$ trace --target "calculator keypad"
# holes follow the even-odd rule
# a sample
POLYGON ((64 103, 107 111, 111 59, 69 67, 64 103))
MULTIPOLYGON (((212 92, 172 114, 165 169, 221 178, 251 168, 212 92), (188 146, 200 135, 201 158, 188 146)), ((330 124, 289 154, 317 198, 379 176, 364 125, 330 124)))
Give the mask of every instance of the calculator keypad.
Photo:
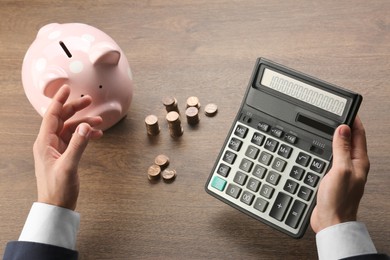
POLYGON ((329 162, 295 146, 298 141, 298 137, 283 130, 262 122, 257 125, 257 129, 239 122, 237 122, 227 144, 222 153, 221 157, 208 185, 208 189, 223 198, 238 206, 243 210, 274 224, 292 233, 296 233, 302 224, 302 220, 307 213, 322 178, 329 162))

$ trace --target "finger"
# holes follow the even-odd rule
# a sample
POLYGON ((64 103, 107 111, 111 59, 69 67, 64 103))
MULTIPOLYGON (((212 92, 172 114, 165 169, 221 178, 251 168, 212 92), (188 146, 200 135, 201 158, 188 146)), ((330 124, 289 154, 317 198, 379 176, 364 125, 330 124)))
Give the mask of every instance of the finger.
POLYGON ((356 117, 352 130, 352 150, 351 157, 356 169, 362 169, 356 173, 360 175, 360 177, 367 178, 370 166, 367 150, 367 144, 365 130, 363 125, 359 117, 356 117))
POLYGON ((345 125, 340 125, 336 130, 333 137, 333 141, 332 145, 333 149, 333 167, 341 167, 344 169, 348 169, 349 166, 350 168, 351 162, 351 130, 349 126, 345 125))
MULTIPOLYGON (((94 117, 87 117, 71 121, 65 123, 65 125, 61 134, 61 136, 62 140, 66 143, 69 143, 70 140, 77 127, 82 123, 86 123, 90 125, 93 129, 94 128, 98 126, 102 123, 102 119, 100 116, 96 116, 94 117)), ((93 137, 95 140, 94 136, 93 137)))
POLYGON ((43 117, 42 124, 41 123, 40 133, 44 135, 48 134, 55 133, 62 127, 62 123, 60 120, 63 107, 70 94, 70 90, 69 86, 65 85, 64 84, 57 92, 53 98, 48 108, 43 117))
POLYGON ((67 148, 63 154, 63 158, 67 163, 68 167, 70 167, 70 169, 77 169, 79 162, 86 147, 89 141, 92 130, 91 126, 90 126, 86 123, 81 123, 77 128, 71 139, 67 148))
POLYGON ((364 127, 359 117, 356 117, 352 130, 352 141, 353 149, 354 153, 352 154, 352 158, 358 158, 365 157, 367 154, 367 148, 366 135, 364 127))
POLYGON ((87 107, 92 103, 92 99, 91 97, 86 95, 78 99, 72 101, 64 105, 63 108, 61 118, 64 121, 68 120, 70 118, 77 112, 87 107))

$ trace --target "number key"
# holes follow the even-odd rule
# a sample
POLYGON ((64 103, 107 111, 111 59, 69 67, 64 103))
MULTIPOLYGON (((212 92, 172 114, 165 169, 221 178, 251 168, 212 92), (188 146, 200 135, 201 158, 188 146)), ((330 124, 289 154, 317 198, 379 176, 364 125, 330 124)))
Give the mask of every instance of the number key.
POLYGON ((246 156, 252 159, 256 159, 257 155, 258 155, 260 150, 257 148, 251 145, 249 146, 248 147, 245 154, 246 156))
POLYGON ((238 198, 240 194, 241 190, 242 189, 237 186, 233 184, 229 184, 226 190, 226 193, 230 196, 234 198, 238 198))
POLYGON ((246 181, 248 176, 245 174, 241 172, 237 172, 233 180, 236 183, 240 185, 244 185, 246 181))

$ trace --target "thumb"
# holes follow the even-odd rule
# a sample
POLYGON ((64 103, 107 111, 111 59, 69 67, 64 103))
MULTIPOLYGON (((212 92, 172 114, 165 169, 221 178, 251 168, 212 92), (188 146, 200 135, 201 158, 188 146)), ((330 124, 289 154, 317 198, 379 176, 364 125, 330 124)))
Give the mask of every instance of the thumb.
POLYGON ((340 125, 336 130, 333 137, 333 145, 332 143, 333 151, 333 165, 345 166, 346 162, 348 165, 351 161, 351 151, 352 147, 351 140, 351 130, 349 126, 347 125, 340 125))
POLYGON ((70 164, 76 167, 81 159, 81 157, 89 141, 91 132, 92 130, 90 126, 86 123, 81 123, 76 129, 74 134, 73 134, 68 146, 66 150, 63 155, 66 161, 70 164))

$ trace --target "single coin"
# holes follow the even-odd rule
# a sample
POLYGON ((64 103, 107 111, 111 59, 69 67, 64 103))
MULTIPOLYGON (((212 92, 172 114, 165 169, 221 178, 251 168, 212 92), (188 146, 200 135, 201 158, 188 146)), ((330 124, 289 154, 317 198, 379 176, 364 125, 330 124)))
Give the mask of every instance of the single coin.
POLYGON ((176 170, 172 169, 165 169, 162 174, 162 176, 165 182, 166 181, 173 181, 175 179, 176 175, 176 170))
POLYGON ((161 154, 157 156, 154 161, 156 165, 157 165, 161 168, 166 167, 169 165, 169 157, 163 154, 161 154))
POLYGON ((199 109, 200 107, 200 105, 198 97, 192 96, 188 98, 187 101, 187 108, 190 107, 195 107, 199 109))
POLYGON ((218 110, 218 108, 216 104, 212 103, 205 105, 205 112, 206 116, 212 117, 212 116, 216 115, 216 114, 218 110))
POLYGON ((167 119, 168 123, 172 123, 178 121, 180 122, 180 117, 179 113, 176 112, 176 111, 173 111, 169 112, 166 116, 166 121, 167 119))
POLYGON ((151 180, 155 180, 159 178, 160 176, 161 170, 160 166, 156 165, 151 165, 148 169, 148 179, 151 180))

